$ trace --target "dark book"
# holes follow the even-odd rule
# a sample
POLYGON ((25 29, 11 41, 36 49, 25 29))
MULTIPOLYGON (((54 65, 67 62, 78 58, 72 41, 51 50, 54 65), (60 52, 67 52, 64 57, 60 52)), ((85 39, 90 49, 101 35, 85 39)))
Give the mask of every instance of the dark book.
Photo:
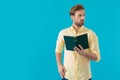
POLYGON ((80 49, 78 46, 79 45, 80 45, 84 48, 82 49, 86 49, 89 48, 88 39, 88 35, 86 34, 81 34, 83 35, 75 36, 64 36, 65 45, 67 50, 75 51, 74 50, 75 45, 76 46, 80 49))
POLYGON ((61 79, 63 80, 67 80, 69 79, 63 78, 61 79))

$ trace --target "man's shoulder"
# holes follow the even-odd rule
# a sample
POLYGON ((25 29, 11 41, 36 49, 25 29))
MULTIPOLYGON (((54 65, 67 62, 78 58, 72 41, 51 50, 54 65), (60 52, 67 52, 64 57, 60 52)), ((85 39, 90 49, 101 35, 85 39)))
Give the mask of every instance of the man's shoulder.
POLYGON ((89 36, 97 36, 95 32, 93 32, 95 31, 87 27, 85 27, 85 29, 89 36))

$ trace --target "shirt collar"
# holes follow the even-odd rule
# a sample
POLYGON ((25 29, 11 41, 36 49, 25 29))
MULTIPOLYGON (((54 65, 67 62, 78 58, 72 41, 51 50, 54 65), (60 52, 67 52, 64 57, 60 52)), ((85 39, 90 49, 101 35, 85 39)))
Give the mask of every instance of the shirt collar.
MULTIPOLYGON (((80 32, 83 31, 84 27, 84 25, 78 28, 79 33, 80 32)), ((71 27, 72 28, 70 29, 75 31, 74 27, 73 29, 73 24, 71 27)))

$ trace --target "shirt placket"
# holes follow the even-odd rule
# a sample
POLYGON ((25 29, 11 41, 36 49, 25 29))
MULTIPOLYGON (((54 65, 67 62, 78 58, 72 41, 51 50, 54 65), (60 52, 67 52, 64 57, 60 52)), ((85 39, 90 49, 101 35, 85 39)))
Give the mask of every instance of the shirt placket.
MULTIPOLYGON (((79 55, 78 54, 74 52, 74 60, 75 70, 74 68, 75 72, 74 80, 78 80, 78 57, 79 55)), ((78 36, 79 35, 81 31, 80 30, 77 34, 74 30, 74 36, 78 36)))

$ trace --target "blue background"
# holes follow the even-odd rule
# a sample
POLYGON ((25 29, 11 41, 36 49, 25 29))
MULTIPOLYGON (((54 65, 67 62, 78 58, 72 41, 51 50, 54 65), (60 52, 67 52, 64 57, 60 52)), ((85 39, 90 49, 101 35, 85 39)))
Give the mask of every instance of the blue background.
POLYGON ((56 39, 58 35, 58 32, 62 29, 71 26, 72 22, 69 15, 69 11, 72 6, 76 4, 83 4, 86 10, 86 15, 85 26, 95 31, 99 38, 99 42, 102 60, 98 63, 97 63, 93 61, 92 60, 91 65, 93 76, 93 80, 120 80, 120 68, 119 70, 120 64, 120 60, 119 62, 120 54, 120 49, 119 51, 120 45, 120 35, 119 37, 120 31, 120 5, 120 1, 118 0, 1 0, 0 3, 0 80, 60 80, 60 76, 59 76, 56 64, 55 55, 55 51, 56 39))

